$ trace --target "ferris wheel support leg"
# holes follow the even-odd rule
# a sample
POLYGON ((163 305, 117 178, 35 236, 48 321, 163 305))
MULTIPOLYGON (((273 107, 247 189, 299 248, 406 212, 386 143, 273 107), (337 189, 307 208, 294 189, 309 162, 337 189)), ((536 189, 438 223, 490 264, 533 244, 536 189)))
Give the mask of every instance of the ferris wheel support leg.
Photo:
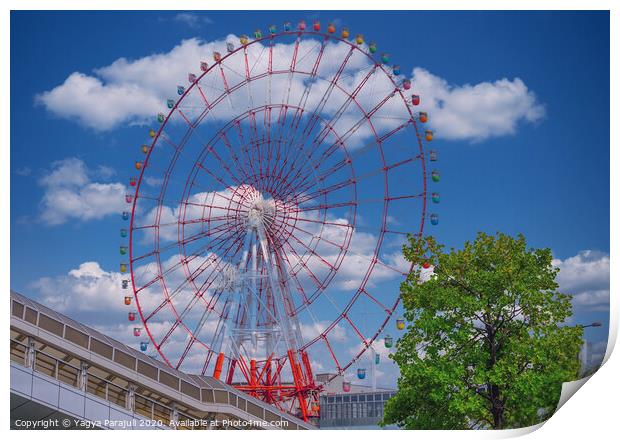
POLYGON ((308 421, 307 404, 305 394, 303 391, 303 377, 301 377, 301 370, 298 364, 295 359, 295 355, 293 351, 289 349, 288 353, 289 361, 293 374, 297 398, 300 408, 302 419, 307 422, 308 421))
POLYGON ((274 294, 278 294, 278 301, 275 301, 281 328, 288 350, 288 358, 293 377, 296 397, 297 397, 302 417, 304 421, 308 421, 307 403, 306 394, 306 385, 301 368, 296 358, 297 346, 296 336, 292 327, 289 314, 287 314, 285 306, 287 299, 282 287, 275 280, 276 273, 273 269, 273 264, 274 256, 270 253, 264 231, 260 225, 256 229, 264 260, 267 264, 267 275, 270 285, 271 290, 274 294))
POLYGON ((219 380, 221 375, 224 359, 224 353, 220 352, 218 355, 213 375, 214 378, 219 380))
POLYGON ((228 373, 226 381, 227 384, 232 384, 235 370, 237 361, 236 359, 232 359, 229 365, 228 373))

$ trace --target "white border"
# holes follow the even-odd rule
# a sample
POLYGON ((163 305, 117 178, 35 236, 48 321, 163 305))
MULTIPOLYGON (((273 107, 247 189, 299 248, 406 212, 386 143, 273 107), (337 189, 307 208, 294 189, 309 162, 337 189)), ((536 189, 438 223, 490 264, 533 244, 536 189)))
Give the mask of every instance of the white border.
MULTIPOLYGON (((230 10, 231 6, 239 10, 278 9, 284 6, 291 10, 343 10, 361 7, 365 9, 384 10, 414 9, 419 10, 476 10, 481 9, 504 10, 611 10, 611 71, 610 110, 611 145, 617 145, 610 152, 610 169, 619 164, 617 149, 619 145, 618 125, 611 122, 618 121, 618 79, 620 72, 618 61, 620 34, 617 2, 601 0, 584 1, 568 0, 505 0, 500 2, 487 0, 446 0, 404 1, 384 0, 375 2, 342 0, 338 2, 324 0, 287 2, 279 2, 272 0, 239 0, 232 2, 210 2, 203 0, 179 0, 175 2, 160 0, 141 1, 131 0, 92 0, 87 3, 75 0, 6 0, 2 2, 0 21, 1 69, 0 96, 4 99, 0 110, 0 119, 2 126, 0 159, 2 166, 0 177, 0 194, 5 214, 1 218, 0 242, 2 246, 3 263, 0 269, 0 277, 4 280, 7 294, 9 289, 9 249, 10 145, 10 9, 71 10, 129 9, 140 10, 230 10)), ((620 362, 618 355, 610 356, 617 337, 618 323, 618 308, 616 296, 611 294, 610 333, 606 361, 601 370, 540 429, 531 435, 535 439, 558 438, 582 438, 607 439, 609 433, 618 432, 617 426, 618 412, 616 404, 620 389, 620 362)), ((511 437, 531 432, 534 428, 496 432, 464 431, 390 431, 389 435, 401 438, 412 436, 428 438, 500 438, 511 437)), ((611 172, 611 225, 619 223, 617 199, 620 183, 618 174, 611 172)), ((232 432, 207 433, 209 435, 239 437, 251 436, 290 437, 290 432, 232 432)), ((320 431, 321 437, 377 436, 378 431, 320 431)), ((616 259, 611 258, 611 293, 617 281, 618 266, 616 259)), ((9 399, 4 397, 1 410, 6 422, 0 428, 8 430, 9 399)), ((3 390, 8 390, 9 363, 1 365, 3 390)), ((4 330, 9 326, 8 300, 5 300, 3 311, 0 315, 4 330)), ((618 247, 618 235, 612 226, 610 249, 614 255, 618 247)), ((46 431, 45 435, 84 436, 84 432, 65 431, 54 433, 46 431)), ((170 436, 169 432, 165 433, 149 431, 148 436, 170 436)), ((114 435, 124 438, 136 434, 116 431, 114 435)), ((1 342, 5 354, 9 349, 6 335, 1 342)), ((205 437, 204 431, 185 434, 205 437)), ((297 435, 316 436, 318 432, 305 432, 297 435)), ((100 432, 88 432, 89 436, 107 435, 100 432)), ((33 432, 23 433, 29 437, 33 432)))

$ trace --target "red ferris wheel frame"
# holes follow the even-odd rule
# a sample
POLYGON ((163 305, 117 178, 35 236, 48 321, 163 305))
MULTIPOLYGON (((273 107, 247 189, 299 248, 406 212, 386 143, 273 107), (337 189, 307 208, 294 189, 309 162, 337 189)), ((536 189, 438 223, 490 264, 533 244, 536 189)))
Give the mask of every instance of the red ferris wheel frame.
MULTIPOLYGON (((131 279, 138 311, 149 337, 165 362, 172 367, 181 368, 191 345, 186 348, 175 364, 162 352, 161 347, 178 326, 182 326, 190 336, 192 343, 203 344, 209 353, 201 373, 206 374, 213 356, 217 355, 213 372, 219 379, 225 361, 229 361, 226 382, 232 383, 235 369, 241 371, 246 382, 234 384, 238 389, 291 412, 297 404, 298 414, 305 420, 319 413, 317 394, 322 385, 315 383, 307 349, 319 341, 325 342, 339 373, 344 372, 361 357, 370 344, 377 339, 392 316, 400 300, 398 296, 393 304, 384 305, 365 288, 375 266, 384 264, 377 256, 386 233, 404 233, 390 229, 387 222, 388 206, 390 201, 405 197, 419 197, 422 203, 419 233, 421 237, 426 217, 427 189, 424 147, 412 109, 406 104, 410 119, 380 136, 370 117, 391 97, 399 95, 404 102, 408 101, 402 89, 381 63, 376 62, 372 55, 361 50, 359 45, 329 33, 301 30, 270 34, 243 44, 223 56, 202 73, 184 92, 153 137, 153 141, 141 168, 131 212, 129 248, 131 279), (321 78, 346 96, 364 115, 382 159, 385 176, 384 197, 380 233, 376 244, 374 257, 356 292, 337 318, 313 339, 298 347, 296 352, 289 351, 278 358, 260 360, 237 358, 221 353, 217 353, 194 335, 172 303, 170 294, 163 279, 158 249, 154 250, 160 269, 160 275, 154 278, 151 284, 136 286, 134 267, 145 255, 134 256, 133 232, 143 227, 134 224, 138 200, 142 198, 140 190, 154 148, 159 141, 170 143, 179 151, 184 147, 184 143, 178 145, 167 138, 163 131, 173 113, 178 112, 188 125, 188 133, 192 133, 211 110, 237 89, 265 77, 282 74, 297 74, 317 78, 317 71, 326 45, 331 40, 349 45, 349 53, 332 79, 321 78), (417 195, 389 196, 387 174, 391 169, 402 166, 405 162, 386 164, 381 143, 410 124, 415 130, 419 152, 406 161, 419 161, 422 173, 422 191, 417 195), (160 307, 170 307, 176 316, 174 325, 159 342, 149 329, 148 322, 159 309, 146 315, 140 305, 139 293, 159 281, 162 285, 165 297, 160 307), (193 122, 178 106, 195 87, 200 90, 200 80, 215 69, 219 69, 226 90, 217 100, 209 102, 201 90, 200 92, 205 101, 205 111, 193 122), (366 338, 347 314, 357 299, 362 294, 385 309, 386 317, 371 338, 366 338), (359 352, 343 365, 339 362, 327 336, 344 319, 365 344, 359 352), (393 82, 394 91, 368 112, 358 103, 356 94, 374 73, 380 70, 393 82), (367 56, 374 65, 353 93, 348 93, 337 82, 352 53, 357 50, 367 56), (311 72, 296 70, 299 43, 304 36, 323 38, 323 43, 311 72), (274 41, 283 36, 296 36, 296 45, 289 69, 276 71, 272 69, 274 41), (260 42, 269 42, 268 70, 252 77, 249 68, 247 47, 260 42), (246 80, 229 88, 223 65, 227 59, 244 50, 246 80), (282 372, 287 363, 292 375, 292 383, 282 380, 282 372), (285 402, 292 402, 286 408, 285 402)), ((226 142, 226 129, 240 129, 243 120, 251 127, 257 130, 256 113, 279 111, 277 121, 286 120, 290 111, 298 129, 304 109, 293 105, 272 103, 252 108, 230 120, 206 145, 204 152, 217 160, 224 171, 233 174, 228 168, 229 164, 219 159, 211 142, 216 139, 226 142)), ((248 169, 244 176, 257 188, 265 190, 283 200, 302 189, 308 189, 310 175, 301 176, 301 187, 293 187, 283 175, 278 176, 282 182, 266 181, 266 174, 248 169), (269 188, 260 188, 269 183, 269 188)), ((343 243, 333 243, 341 248, 342 256, 323 281, 319 280, 317 290, 299 307, 307 307, 323 293, 336 274, 349 245, 352 233, 356 225, 357 203, 357 199, 349 202, 353 211, 351 223, 346 226, 347 232, 343 243)), ((315 108, 311 119, 324 126, 325 138, 329 133, 336 138, 334 150, 344 151, 345 159, 338 170, 349 166, 352 177, 342 185, 352 185, 355 193, 355 172, 345 142, 330 121, 321 118, 319 109, 315 108)), ((279 224, 279 237, 293 236, 289 229, 304 229, 296 221, 294 209, 284 207, 286 219, 279 224)), ((324 204, 319 206, 323 213, 323 226, 329 222, 326 214, 329 208, 326 189, 316 190, 317 198, 323 197, 324 204)), ((184 191, 184 206, 187 210, 195 179, 188 175, 184 191)), ((243 204, 229 201, 227 217, 238 215, 243 204)), ((185 247, 185 221, 179 221, 179 250, 185 247)), ((193 275, 186 260, 181 259, 179 264, 192 284, 193 275)), ((162 202, 168 183, 169 174, 165 173, 158 202, 162 202)), ((198 158, 193 167, 212 174, 214 179, 220 181, 215 172, 202 166, 198 158)), ((225 228, 208 228, 208 234, 231 232, 225 228)), ((320 258, 316 251, 318 239, 311 248, 306 245, 306 250, 320 258)), ((154 224, 160 225, 161 213, 159 209, 154 224)), ((157 243, 159 243, 159 228, 153 228, 157 243)), ((178 155, 169 163, 169 170, 175 166, 178 155)), ((303 144, 293 163, 300 161, 303 144)), ((283 159, 271 155, 269 162, 276 162, 283 159)), ((240 180, 235 192, 243 192, 240 180)), ((202 208, 214 209, 203 202, 202 208)), ((210 217, 203 217, 205 223, 211 222, 210 217)), ((194 284, 197 292, 205 289, 194 284)), ((235 240, 232 246, 239 246, 239 240, 235 240)), ((223 187, 231 186, 221 180, 223 187)), ((238 194, 233 191, 232 200, 238 194)), ((282 254, 283 264, 286 257, 282 254)), ((276 152, 270 149, 270 155, 276 152)))

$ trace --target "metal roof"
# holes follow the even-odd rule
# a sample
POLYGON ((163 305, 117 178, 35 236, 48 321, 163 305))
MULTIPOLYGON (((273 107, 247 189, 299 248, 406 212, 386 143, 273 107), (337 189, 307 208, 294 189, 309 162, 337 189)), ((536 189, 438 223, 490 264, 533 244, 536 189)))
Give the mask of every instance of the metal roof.
MULTIPOLYGON (((131 348, 91 327, 85 325, 23 295, 11 290, 11 302, 17 302, 64 325, 79 331, 91 338, 104 343, 132 358, 149 365, 174 377, 184 381, 201 389, 220 390, 232 393, 264 409, 270 413, 286 419, 303 428, 310 429, 316 428, 287 413, 282 412, 276 408, 266 403, 248 395, 237 389, 211 377, 184 373, 169 366, 164 362, 154 359, 135 349, 131 348)), ((14 315, 12 307, 12 318, 17 318, 24 321, 24 313, 21 317, 14 315)), ((175 391, 183 393, 180 386, 175 391)), ((137 371, 138 363, 136 361, 134 370, 137 371)), ((127 368, 126 364, 120 366, 127 368)), ((113 363, 113 359, 108 359, 113 363)))

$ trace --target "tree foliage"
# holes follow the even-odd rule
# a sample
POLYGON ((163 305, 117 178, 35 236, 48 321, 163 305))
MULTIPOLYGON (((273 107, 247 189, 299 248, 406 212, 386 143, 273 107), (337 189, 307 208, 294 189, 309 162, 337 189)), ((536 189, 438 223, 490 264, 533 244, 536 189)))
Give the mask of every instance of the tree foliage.
POLYGON ((391 356, 400 367, 401 376, 398 382, 398 392, 386 405, 383 424, 395 423, 407 429, 424 429, 511 428, 532 425, 551 415, 557 404, 563 382, 576 379, 579 367, 578 355, 582 338, 582 328, 562 324, 572 315, 571 297, 557 291, 556 277, 558 269, 552 266, 552 256, 549 249, 528 249, 523 235, 514 238, 500 233, 495 236, 480 233, 474 242, 466 242, 462 250, 451 249, 449 253, 431 237, 420 238, 410 237, 403 250, 406 259, 415 267, 400 288, 408 324, 406 334, 398 341, 396 353, 391 356), (425 261, 432 266, 428 270, 422 269, 425 261))

